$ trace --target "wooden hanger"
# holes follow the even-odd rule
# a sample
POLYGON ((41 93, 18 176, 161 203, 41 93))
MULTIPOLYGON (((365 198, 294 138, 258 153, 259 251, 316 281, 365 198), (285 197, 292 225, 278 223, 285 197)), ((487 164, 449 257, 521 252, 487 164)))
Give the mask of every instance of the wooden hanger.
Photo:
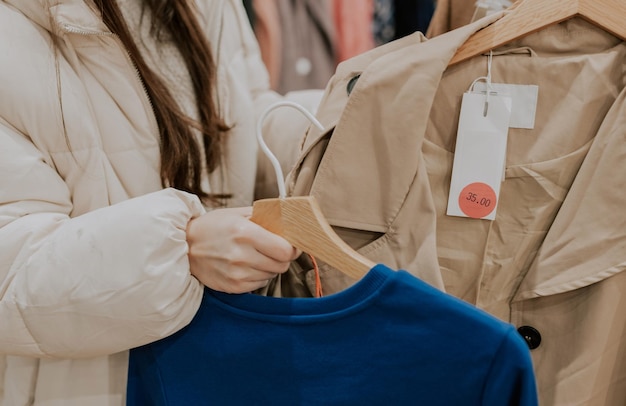
POLYGON ((283 237, 295 247, 321 260, 345 274, 357 280, 366 274, 375 264, 351 248, 336 234, 323 215, 316 200, 313 196, 262 199, 254 202, 251 220, 270 231, 283 237))
POLYGON ((369 270, 375 266, 374 262, 361 255, 344 242, 334 231, 324 216, 314 196, 286 197, 283 174, 279 162, 264 142, 262 135, 262 123, 272 109, 283 106, 290 106, 299 110, 314 124, 323 131, 324 128, 318 120, 299 104, 287 101, 283 101, 271 105, 260 118, 257 125, 257 139, 261 148, 272 163, 277 177, 279 193, 279 198, 262 199, 254 202, 251 220, 270 231, 283 237, 295 247, 304 252, 321 260, 345 274, 357 280, 366 274, 369 270))
POLYGON ((626 0, 519 0, 508 9, 507 14, 492 24, 480 30, 471 36, 457 51, 448 66, 450 66, 486 52, 551 25, 576 17, 580 17, 592 23, 626 42, 626 0))

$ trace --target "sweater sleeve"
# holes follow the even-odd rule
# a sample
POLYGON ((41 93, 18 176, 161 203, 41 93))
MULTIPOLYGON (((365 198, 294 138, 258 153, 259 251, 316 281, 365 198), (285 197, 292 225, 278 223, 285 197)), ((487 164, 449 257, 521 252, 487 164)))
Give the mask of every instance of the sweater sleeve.
POLYGON ((486 378, 482 404, 486 406, 491 405, 530 406, 538 406, 538 401, 536 384, 530 352, 527 345, 512 326, 504 337, 496 354, 486 378))
POLYGON ((167 189, 107 207, 73 218, 70 192, 63 180, 29 139, 8 126, 0 123, 0 253, 0 353, 38 357, 90 357, 118 352, 165 336, 181 328, 191 320, 200 303, 203 288, 189 273, 185 230, 189 219, 202 213, 202 207, 196 197, 171 189, 167 189))

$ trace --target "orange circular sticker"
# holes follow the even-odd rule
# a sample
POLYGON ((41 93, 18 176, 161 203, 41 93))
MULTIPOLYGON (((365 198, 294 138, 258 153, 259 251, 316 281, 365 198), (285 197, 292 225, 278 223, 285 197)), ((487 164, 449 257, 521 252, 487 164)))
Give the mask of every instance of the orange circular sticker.
POLYGON ((495 209, 497 198, 494 190, 489 185, 480 182, 476 182, 468 185, 461 191, 458 202, 461 210, 464 214, 471 218, 482 218, 490 214, 495 209))

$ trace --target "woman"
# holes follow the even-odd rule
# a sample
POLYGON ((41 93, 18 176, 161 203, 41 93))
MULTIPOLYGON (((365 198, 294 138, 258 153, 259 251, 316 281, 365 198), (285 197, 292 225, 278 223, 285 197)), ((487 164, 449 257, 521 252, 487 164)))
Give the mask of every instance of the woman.
MULTIPOLYGON (((0 405, 124 405, 128 349, 159 339, 180 329, 193 318, 205 286, 231 293, 254 291, 285 270, 297 253, 285 240, 248 221, 255 185, 257 147, 255 137, 256 116, 280 96, 268 91, 267 75, 239 0, 182 1, 178 0, 2 0, 0 8, 0 108, 0 354, 0 405)), ((307 123, 275 114, 268 119, 264 133, 288 153, 307 123)), ((311 101, 317 94, 304 94, 299 102, 311 101)))

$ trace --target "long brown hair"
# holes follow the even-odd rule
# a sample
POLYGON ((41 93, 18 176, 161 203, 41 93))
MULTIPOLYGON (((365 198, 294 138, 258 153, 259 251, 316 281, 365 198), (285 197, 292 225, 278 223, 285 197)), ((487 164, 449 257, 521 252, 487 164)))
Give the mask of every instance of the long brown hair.
POLYGON ((150 68, 141 55, 133 39, 116 2, 112 0, 98 0, 96 3, 108 28, 117 35, 128 50, 143 80, 154 109, 159 128, 161 141, 161 179, 164 186, 170 186, 193 193, 204 199, 209 198, 213 201, 215 196, 210 196, 201 188, 201 151, 194 135, 194 130, 199 130, 203 136, 207 171, 211 172, 218 167, 222 158, 224 133, 228 128, 218 113, 214 98, 214 86, 216 69, 208 41, 200 27, 194 10, 187 0, 143 0, 144 11, 148 10, 153 17, 151 31, 157 40, 161 40, 165 29, 172 33, 169 37, 179 49, 191 76, 199 114, 199 123, 184 114, 163 82, 150 68))

